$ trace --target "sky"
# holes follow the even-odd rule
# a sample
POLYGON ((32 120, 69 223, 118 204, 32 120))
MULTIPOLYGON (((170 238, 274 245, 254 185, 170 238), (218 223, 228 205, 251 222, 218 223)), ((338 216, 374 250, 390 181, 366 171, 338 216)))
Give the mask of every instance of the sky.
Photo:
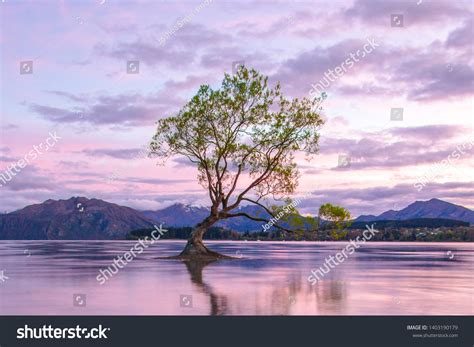
POLYGON ((163 167, 144 155, 144 148, 153 136, 157 120, 174 114, 206 83, 217 89, 226 72, 231 74, 234 62, 241 62, 269 77, 270 84, 280 83, 287 97, 313 97, 312 89, 323 81, 326 96, 321 113, 327 121, 321 130, 320 153, 309 162, 297 155, 301 176, 295 197, 306 195, 299 207, 303 213, 314 214, 322 203, 329 202, 347 207, 352 215, 378 214, 390 209, 398 210, 417 200, 438 198, 474 209, 473 146, 473 19, 474 3, 470 1, 366 1, 123 1, 97 0, 77 1, 1 1, 0 173, 7 179, 0 183, 0 210, 8 212, 49 199, 67 199, 73 196, 97 198, 138 209, 160 209, 175 203, 209 206, 205 190, 197 184, 197 170, 180 157, 172 158, 163 167), (5 171, 16 163, 11 179, 5 171), (327 77, 337 67, 340 74, 327 77))

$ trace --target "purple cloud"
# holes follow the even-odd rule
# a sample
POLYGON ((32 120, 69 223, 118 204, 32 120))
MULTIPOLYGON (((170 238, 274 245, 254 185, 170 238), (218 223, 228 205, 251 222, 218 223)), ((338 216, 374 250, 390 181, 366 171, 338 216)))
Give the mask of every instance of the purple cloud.
MULTIPOLYGON (((120 42, 112 46, 104 44, 98 44, 95 48, 95 53, 102 56, 106 56, 123 61, 132 60, 137 60, 151 66, 159 64, 164 64, 175 67, 191 66, 196 59, 198 51, 207 47, 229 42, 231 37, 222 33, 205 27, 199 24, 187 24, 170 37, 161 46, 159 35, 155 36, 156 32, 150 37, 137 39, 127 42, 120 42)), ((163 35, 167 32, 163 30, 163 35)))
POLYGON ((85 154, 88 156, 97 157, 101 157, 106 156, 118 159, 126 159, 131 160, 138 157, 144 150, 143 148, 135 148, 131 149, 86 149, 80 152, 85 154))
POLYGON ((417 24, 437 23, 441 20, 454 19, 461 19, 469 17, 470 11, 463 8, 455 2, 436 1, 432 2, 426 1, 419 5, 414 1, 387 0, 383 1, 375 0, 357 0, 352 7, 345 11, 345 16, 348 20, 357 19, 368 24, 373 24, 390 27, 390 14, 404 14, 404 25, 409 26, 417 24))
POLYGON ((461 63, 456 64, 442 63, 438 63, 431 60, 419 59, 415 59, 408 61, 400 66, 397 77, 398 81, 403 79, 405 83, 412 82, 414 87, 408 93, 408 98, 421 101, 443 99, 453 97, 459 97, 468 96, 473 93, 474 71, 471 66, 461 63))
MULTIPOLYGON (((456 150, 456 146, 461 144, 461 140, 454 142, 456 138, 463 139, 470 133, 470 128, 454 125, 432 125, 408 128, 394 128, 382 131, 377 134, 368 134, 364 137, 357 139, 342 139, 326 137, 321 140, 320 154, 345 154, 350 156, 351 160, 350 170, 357 170, 381 168, 393 168, 435 163, 445 159, 456 150)), ((313 169, 307 169, 305 174, 318 173, 313 169)), ((342 168, 334 167, 333 170, 348 170, 348 168, 342 168)), ((472 156, 472 151, 466 151, 465 156, 472 156)))
POLYGON ((164 91, 166 92, 152 94, 145 96, 135 93, 127 93, 111 96, 107 95, 91 96, 81 96, 77 97, 69 93, 61 92, 55 94, 64 97, 69 100, 81 100, 75 106, 67 107, 61 107, 42 105, 35 103, 25 103, 28 107, 30 111, 50 121, 62 123, 88 123, 98 125, 120 125, 128 127, 150 125, 152 125, 156 119, 177 109, 180 105, 185 104, 183 100, 176 96, 168 94, 169 90, 164 91))
POLYGON ((446 41, 446 47, 469 47, 472 51, 473 41, 473 18, 465 21, 463 25, 457 29, 450 33, 446 41))

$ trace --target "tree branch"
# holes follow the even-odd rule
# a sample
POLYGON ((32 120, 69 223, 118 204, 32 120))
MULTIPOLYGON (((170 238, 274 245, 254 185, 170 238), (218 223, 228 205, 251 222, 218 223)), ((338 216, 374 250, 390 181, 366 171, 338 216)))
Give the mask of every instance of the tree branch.
MULTIPOLYGON (((223 215, 223 219, 231 218, 236 217, 242 216, 255 221, 259 221, 268 223, 271 222, 267 219, 256 217, 251 216, 244 212, 238 212, 240 213, 231 214, 227 213, 223 215)), ((304 230, 291 230, 277 224, 273 224, 272 226, 289 233, 295 233, 299 231, 306 231, 304 230)))

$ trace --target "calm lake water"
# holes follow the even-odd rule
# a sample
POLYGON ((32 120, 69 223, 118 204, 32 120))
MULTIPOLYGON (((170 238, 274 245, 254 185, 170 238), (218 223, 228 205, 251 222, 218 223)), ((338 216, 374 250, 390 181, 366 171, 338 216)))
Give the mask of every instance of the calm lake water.
POLYGON ((207 242, 211 249, 241 258, 198 265, 188 264, 175 260, 163 260, 155 258, 176 254, 184 247, 184 241, 159 241, 151 246, 102 285, 96 280, 99 270, 110 266, 116 256, 121 255, 136 244, 132 241, 0 241, 0 269, 4 276, 0 281, 0 315, 22 314, 37 315, 123 315, 473 315, 474 244, 462 243, 367 243, 313 286, 307 280, 311 270, 322 265, 326 257, 341 251, 346 242, 207 242), (81 294, 74 303, 74 294, 81 294))

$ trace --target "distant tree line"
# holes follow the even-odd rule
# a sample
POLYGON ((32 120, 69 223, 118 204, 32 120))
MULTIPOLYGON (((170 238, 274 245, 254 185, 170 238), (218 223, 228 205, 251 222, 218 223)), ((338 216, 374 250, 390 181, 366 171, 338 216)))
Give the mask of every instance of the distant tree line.
MULTIPOLYGON (((208 240, 214 240, 283 241, 335 241, 339 240, 343 241, 354 239, 358 236, 362 237, 362 233, 365 229, 365 224, 370 225, 374 224, 374 228, 380 231, 370 241, 415 241, 442 242, 446 241, 461 242, 474 242, 474 227, 463 225, 459 225, 451 227, 403 227, 395 226, 391 223, 373 222, 375 223, 363 223, 363 227, 358 228, 356 223, 350 226, 350 228, 342 230, 334 229, 328 224, 313 232, 294 233, 290 233, 280 230, 267 232, 263 231, 241 233, 220 227, 212 227, 208 229, 204 238, 208 240)), ((164 227, 168 230, 162 237, 162 239, 188 239, 193 227, 164 227)), ((131 240, 135 240, 151 236, 151 232, 155 229, 141 229, 132 231, 127 235, 126 239, 131 240)))
POLYGON ((366 224, 374 224, 380 228, 424 228, 422 227, 431 228, 450 227, 454 227, 463 226, 468 227, 470 223, 461 221, 447 219, 435 218, 417 218, 419 219, 399 220, 386 220, 370 222, 356 222, 351 224, 348 228, 355 229, 364 229, 366 224))

